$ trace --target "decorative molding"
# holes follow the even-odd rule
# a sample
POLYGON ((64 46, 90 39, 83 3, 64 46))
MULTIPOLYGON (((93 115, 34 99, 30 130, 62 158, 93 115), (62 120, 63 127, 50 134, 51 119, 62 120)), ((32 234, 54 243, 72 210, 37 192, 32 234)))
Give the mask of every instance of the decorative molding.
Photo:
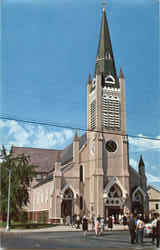
POLYGON ((122 192, 122 196, 125 200, 126 198, 128 193, 125 189, 121 184, 118 178, 117 177, 113 177, 111 181, 107 184, 104 190, 103 198, 107 198, 108 196, 108 194, 111 188, 114 184, 117 184, 120 188, 122 192))
POLYGON ((138 191, 143 195, 144 200, 145 200, 147 195, 146 194, 141 187, 138 186, 135 190, 132 195, 132 201, 136 201, 136 200, 135 196, 138 191))
POLYGON ((71 189, 74 195, 74 199, 76 199, 78 194, 75 190, 70 184, 66 184, 63 189, 62 189, 60 193, 61 197, 62 199, 63 197, 65 192, 69 187, 71 189))

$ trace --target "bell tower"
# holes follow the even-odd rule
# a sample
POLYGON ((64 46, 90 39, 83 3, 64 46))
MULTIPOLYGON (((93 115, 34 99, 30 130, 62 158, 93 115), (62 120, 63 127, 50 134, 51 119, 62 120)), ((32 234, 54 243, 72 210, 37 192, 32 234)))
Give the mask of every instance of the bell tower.
POLYGON ((89 75, 88 86, 88 114, 87 118, 88 124, 88 130, 94 130, 119 132, 125 132, 125 97, 124 80, 124 76, 121 68, 119 78, 117 76, 114 58, 109 31, 106 15, 106 11, 103 7, 103 12, 101 25, 100 36, 97 53, 95 69, 95 73, 93 79, 89 75))
MULTIPOLYGON (((109 182, 113 180, 113 178, 117 177, 119 182, 127 193, 130 193, 129 186, 129 167, 128 144, 128 136, 126 132, 125 96, 125 79, 121 68, 120 71, 119 78, 117 75, 111 41, 105 8, 103 8, 99 41, 96 59, 95 72, 93 77, 89 75, 87 87, 87 134, 89 158, 89 168, 91 180, 90 188, 91 190, 91 203, 94 203, 94 194, 96 194, 99 198, 96 197, 98 207, 98 202, 102 204, 103 197, 100 197, 100 193, 109 182), (96 192, 95 183, 99 188, 99 193, 96 192)), ((100 207, 97 211, 103 211, 100 207)))

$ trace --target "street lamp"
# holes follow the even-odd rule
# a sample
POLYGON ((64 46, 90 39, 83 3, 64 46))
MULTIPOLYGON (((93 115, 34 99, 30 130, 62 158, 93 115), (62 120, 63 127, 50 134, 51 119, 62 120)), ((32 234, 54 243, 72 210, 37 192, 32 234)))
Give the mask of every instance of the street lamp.
MULTIPOLYGON (((7 167, 4 169, 7 169, 9 173, 9 177, 8 192, 8 204, 7 217, 7 221, 6 230, 4 231, 8 232, 10 230, 9 227, 9 223, 10 209, 10 194, 11 180, 11 169, 8 169, 7 167)), ((2 161, 6 159, 5 158, 3 155, 0 155, 0 159, 2 159, 2 161)))
POLYGON ((10 209, 10 193, 11 179, 11 169, 7 169, 9 168, 6 169, 9 171, 9 178, 8 193, 8 205, 7 216, 7 220, 6 231, 7 233, 10 229, 9 228, 9 223, 10 209))

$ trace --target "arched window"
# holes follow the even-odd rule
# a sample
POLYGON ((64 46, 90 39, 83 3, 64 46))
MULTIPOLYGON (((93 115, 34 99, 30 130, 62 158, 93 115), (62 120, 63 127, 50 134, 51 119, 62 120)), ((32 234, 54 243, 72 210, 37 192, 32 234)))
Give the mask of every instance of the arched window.
POLYGON ((114 84, 115 82, 115 80, 113 76, 111 75, 107 75, 109 76, 105 77, 105 83, 109 83, 114 84))
POLYGON ((114 184, 110 189, 108 196, 111 198, 121 198, 122 196, 122 192, 120 188, 117 184, 114 184))
POLYGON ((80 196, 80 210, 84 209, 83 208, 83 198, 84 197, 80 196))
POLYGON ((63 196, 64 199, 73 199, 74 197, 73 191, 69 188, 68 187, 65 191, 64 195, 63 196))
POLYGON ((83 182, 83 166, 80 166, 80 182, 83 182))

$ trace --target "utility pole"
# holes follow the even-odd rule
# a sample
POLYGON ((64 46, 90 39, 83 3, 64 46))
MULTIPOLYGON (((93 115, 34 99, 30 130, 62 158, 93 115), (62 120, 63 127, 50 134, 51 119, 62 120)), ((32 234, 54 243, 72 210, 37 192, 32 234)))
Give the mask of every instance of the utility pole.
POLYGON ((9 229, 9 224, 10 210, 10 194, 11 180, 11 169, 7 169, 9 168, 6 169, 9 171, 9 178, 8 193, 8 204, 7 217, 7 221, 6 232, 9 232, 10 228, 9 229))
MULTIPOLYGON (((10 211, 10 196, 11 182, 11 169, 10 169, 6 167, 5 169, 8 170, 9 174, 9 178, 8 191, 8 204, 7 217, 7 221, 6 230, 4 231, 8 232, 10 230, 9 225, 10 211)), ((3 161, 4 160, 5 162, 5 156, 4 155, 0 155, 0 159, 3 161)))

